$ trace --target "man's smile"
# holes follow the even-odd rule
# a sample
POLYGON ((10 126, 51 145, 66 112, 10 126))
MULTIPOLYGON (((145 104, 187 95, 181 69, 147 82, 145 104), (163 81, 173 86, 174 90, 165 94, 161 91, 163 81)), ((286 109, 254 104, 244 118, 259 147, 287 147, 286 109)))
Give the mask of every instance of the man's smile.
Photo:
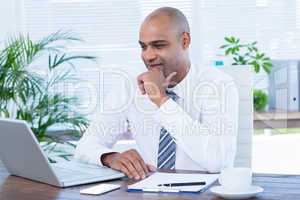
POLYGON ((158 63, 156 64, 148 64, 149 69, 154 68, 158 68, 162 69, 163 68, 163 64, 162 63, 158 63))

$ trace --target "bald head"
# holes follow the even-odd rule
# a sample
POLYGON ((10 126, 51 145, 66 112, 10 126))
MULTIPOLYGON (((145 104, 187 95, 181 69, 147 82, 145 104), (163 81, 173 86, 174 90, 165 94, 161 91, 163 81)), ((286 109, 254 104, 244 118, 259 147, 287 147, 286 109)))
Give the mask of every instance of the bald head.
POLYGON ((168 21, 170 23, 171 27, 178 35, 179 37, 182 33, 187 32, 185 33, 190 33, 190 28, 187 19, 183 13, 178 9, 170 7, 162 7, 155 10, 146 17, 143 24, 150 22, 153 20, 160 20, 164 19, 168 21))
POLYGON ((190 65, 189 55, 188 51, 191 39, 190 36, 190 31, 187 19, 182 12, 177 9, 169 7, 164 7, 156 10, 149 14, 144 21, 141 26, 139 36, 139 43, 142 50, 140 55, 149 71, 154 68, 157 68, 162 71, 165 77, 168 77, 171 73, 175 72, 177 73, 173 79, 176 83, 177 82, 181 81, 186 75, 190 65))

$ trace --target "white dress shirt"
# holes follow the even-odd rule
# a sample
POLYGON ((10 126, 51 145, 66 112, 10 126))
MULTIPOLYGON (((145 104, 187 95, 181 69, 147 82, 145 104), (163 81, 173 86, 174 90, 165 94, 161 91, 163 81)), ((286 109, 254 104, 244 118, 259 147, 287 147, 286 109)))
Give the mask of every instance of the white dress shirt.
POLYGON ((101 113, 97 115, 79 142, 75 152, 75 159, 86 163, 102 165, 100 158, 103 153, 114 152, 113 146, 117 141, 121 134, 128 130, 128 126, 127 119, 129 122, 129 128, 136 142, 139 153, 146 163, 156 166, 158 153, 160 130, 163 126, 168 131, 175 140, 176 144, 176 160, 175 169, 202 170, 213 172, 217 172, 225 167, 232 166, 235 158, 237 141, 238 111, 238 91, 231 77, 217 69, 210 67, 206 67, 196 71, 192 65, 186 77, 172 89, 180 98, 175 102, 170 98, 159 108, 145 95, 141 95, 135 80, 133 84, 121 84, 107 95, 103 105, 101 113))

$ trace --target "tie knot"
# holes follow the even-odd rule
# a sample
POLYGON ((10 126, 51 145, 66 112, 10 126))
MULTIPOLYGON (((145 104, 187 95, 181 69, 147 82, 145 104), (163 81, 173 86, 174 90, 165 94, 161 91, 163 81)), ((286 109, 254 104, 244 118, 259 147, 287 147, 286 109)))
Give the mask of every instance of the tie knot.
POLYGON ((167 96, 171 98, 172 100, 177 101, 179 98, 179 96, 174 92, 170 90, 166 90, 166 92, 167 96))

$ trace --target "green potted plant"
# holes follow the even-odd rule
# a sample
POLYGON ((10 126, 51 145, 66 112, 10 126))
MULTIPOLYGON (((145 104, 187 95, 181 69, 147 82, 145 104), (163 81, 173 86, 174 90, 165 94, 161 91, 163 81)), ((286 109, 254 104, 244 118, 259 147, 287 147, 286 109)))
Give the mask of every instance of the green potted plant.
POLYGON ((267 105, 268 101, 268 97, 266 93, 262 90, 257 90, 255 89, 253 93, 253 103, 255 111, 264 111, 267 105))
POLYGON ((255 72, 257 73, 261 72, 260 71, 262 67, 267 74, 271 73, 272 64, 271 59, 264 53, 257 49, 257 42, 245 43, 241 43, 239 38, 237 38, 232 36, 230 37, 225 37, 225 44, 219 47, 224 50, 225 57, 226 56, 231 56, 233 60, 232 65, 249 65, 253 66, 255 72))
MULTIPOLYGON (((232 65, 249 65, 253 67, 255 73, 260 73, 262 68, 268 75, 271 71, 273 66, 271 60, 265 53, 260 51, 257 47, 257 43, 256 41, 249 43, 241 43, 239 38, 238 38, 232 36, 224 38, 225 42, 226 43, 219 47, 224 51, 224 55, 232 58, 232 65)), ((254 104, 253 104, 255 111, 261 111, 265 109, 268 102, 268 95, 264 91, 260 90, 253 90, 253 100, 254 104)))
POLYGON ((40 142, 46 142, 45 149, 50 149, 54 150, 52 143, 57 143, 61 142, 59 138, 46 134, 49 128, 56 125, 62 125, 71 127, 73 131, 68 133, 73 136, 79 136, 82 131, 87 128, 88 124, 87 118, 75 110, 78 101, 76 97, 70 97, 56 91, 55 88, 66 81, 74 80, 74 60, 82 59, 89 60, 95 60, 93 56, 77 55, 71 55, 65 51, 67 42, 77 42, 82 41, 69 32, 59 31, 37 41, 31 40, 29 36, 20 35, 9 39, 6 43, 4 49, 0 51, 0 116, 25 120, 28 124, 40 142), (37 59, 42 57, 48 61, 40 66, 34 66, 48 72, 45 76, 32 70, 31 66, 37 59))

